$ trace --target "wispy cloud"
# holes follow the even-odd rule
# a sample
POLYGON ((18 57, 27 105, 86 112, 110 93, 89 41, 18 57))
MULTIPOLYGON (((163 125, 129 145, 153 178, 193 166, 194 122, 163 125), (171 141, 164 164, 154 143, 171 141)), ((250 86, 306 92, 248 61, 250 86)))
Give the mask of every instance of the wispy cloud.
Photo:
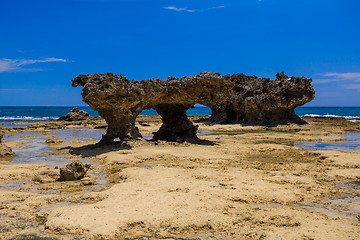
POLYGON ((195 12, 198 10, 192 9, 183 8, 179 8, 172 6, 166 6, 168 7, 164 7, 164 9, 173 10, 178 12, 182 11, 189 12, 195 12))
POLYGON ((332 72, 326 72, 328 73, 320 74, 321 78, 318 78, 313 81, 319 84, 323 84, 333 82, 342 82, 346 81, 351 82, 360 82, 360 72, 339 73, 338 73, 332 72))
POLYGON ((212 7, 205 9, 207 10, 211 10, 218 9, 225 8, 225 6, 214 6, 216 7, 212 7))
POLYGON ((347 84, 345 85, 341 85, 341 87, 345 89, 356 90, 360 91, 360 84, 347 84))
POLYGON ((26 68, 26 66, 38 63, 57 62, 67 62, 67 60, 65 59, 55 58, 51 57, 53 58, 49 58, 37 59, 38 60, 32 59, 12 59, 0 58, 0 72, 28 72, 41 71, 44 69, 38 68, 26 68))
POLYGON ((324 76, 336 78, 334 79, 340 79, 351 80, 360 81, 360 72, 352 72, 348 73, 325 73, 324 76))
POLYGON ((173 6, 166 6, 168 7, 163 7, 164 9, 177 11, 178 12, 188 12, 192 13, 197 12, 203 12, 203 11, 219 9, 226 7, 224 6, 217 6, 204 9, 192 9, 184 8, 180 8, 173 6))

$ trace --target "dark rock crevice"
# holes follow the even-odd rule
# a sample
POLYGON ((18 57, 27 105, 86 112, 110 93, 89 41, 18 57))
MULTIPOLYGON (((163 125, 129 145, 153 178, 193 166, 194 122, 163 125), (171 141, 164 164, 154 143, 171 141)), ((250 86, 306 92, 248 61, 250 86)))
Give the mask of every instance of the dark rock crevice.
POLYGON ((199 140, 196 135, 198 127, 193 125, 193 123, 187 118, 186 112, 191 106, 171 104, 162 104, 155 107, 155 109, 162 118, 163 123, 159 130, 154 133, 153 140, 162 140, 174 142, 179 142, 199 140))

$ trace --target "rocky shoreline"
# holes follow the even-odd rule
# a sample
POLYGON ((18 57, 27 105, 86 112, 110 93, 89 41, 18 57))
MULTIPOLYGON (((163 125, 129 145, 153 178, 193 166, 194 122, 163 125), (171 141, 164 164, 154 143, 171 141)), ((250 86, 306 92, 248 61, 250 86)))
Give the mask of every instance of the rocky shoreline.
MULTIPOLYGON (((75 138, 61 139, 58 130, 85 128, 105 130, 106 122, 99 118, 89 118, 85 120, 37 122, 25 127, 1 128, 3 135, 22 133, 24 137, 32 132, 42 134, 45 144, 54 151, 45 155, 64 155, 69 162, 77 159, 94 162, 84 179, 73 181, 57 181, 55 176, 60 169, 49 169, 46 164, 8 164, 11 160, 0 166, 0 238, 5 239, 34 234, 39 237, 62 239, 136 238, 144 236, 148 238, 223 239, 357 239, 360 235, 359 220, 360 210, 357 202, 359 198, 360 153, 340 151, 311 151, 297 147, 295 142, 337 142, 345 139, 335 135, 360 131, 360 123, 348 121, 342 118, 302 118, 310 124, 304 125, 288 124, 274 127, 254 126, 243 126, 239 124, 223 124, 207 125, 198 120, 205 117, 189 116, 190 120, 197 123, 202 134, 200 143, 182 143, 151 140, 151 134, 159 129, 162 122, 160 116, 145 116, 139 115, 135 124, 142 136, 150 136, 148 140, 134 139, 99 147, 95 139, 79 140, 75 138), (98 191, 93 190, 98 178, 97 171, 106 173, 106 186, 98 191), (342 196, 354 205, 340 205, 342 196)), ((25 141, 19 140, 4 143, 14 149, 27 146, 25 141)))

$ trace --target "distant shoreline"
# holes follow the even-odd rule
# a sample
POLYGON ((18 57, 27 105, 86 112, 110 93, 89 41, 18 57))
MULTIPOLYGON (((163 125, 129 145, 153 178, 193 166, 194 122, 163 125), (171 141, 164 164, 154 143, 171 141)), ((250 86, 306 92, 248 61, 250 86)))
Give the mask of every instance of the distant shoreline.
MULTIPOLYGON (((57 120, 61 116, 65 115, 75 106, 0 106, 0 122, 10 122, 31 121, 29 122, 38 121, 42 121, 57 120)), ((296 114, 301 117, 343 117, 349 119, 354 119, 360 118, 360 107, 309 107, 303 106, 295 109, 296 114)), ((191 108, 187 111, 187 115, 192 115, 196 116, 205 115, 211 115, 211 110, 209 107, 198 105, 193 108, 191 108)), ((86 111, 93 116, 99 116, 97 112, 92 109, 88 106, 79 106, 80 110, 86 111)), ((158 115, 154 108, 149 110, 143 110, 140 115, 158 115)))

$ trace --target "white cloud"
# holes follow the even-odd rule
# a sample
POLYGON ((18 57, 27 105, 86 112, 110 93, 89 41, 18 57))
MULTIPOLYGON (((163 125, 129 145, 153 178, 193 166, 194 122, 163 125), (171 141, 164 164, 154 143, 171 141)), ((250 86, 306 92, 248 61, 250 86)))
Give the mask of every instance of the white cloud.
POLYGON ((172 6, 168 6, 166 7, 162 7, 165 9, 169 10, 173 10, 179 12, 183 11, 188 12, 194 13, 195 12, 201 12, 209 10, 220 9, 226 7, 224 6, 217 6, 204 9, 193 9, 183 8, 179 8, 172 6))
POLYGON ((67 62, 67 60, 65 59, 55 58, 51 57, 53 58, 45 58, 36 60, 32 59, 11 59, 1 58, 0 61, 0 72, 17 72, 22 71, 29 72, 40 71, 43 69, 39 68, 24 68, 24 66, 38 63, 57 62, 67 62))
POLYGON ((196 12, 197 10, 190 9, 184 8, 179 8, 172 6, 167 6, 169 7, 164 7, 164 9, 172 10, 180 12, 181 11, 192 12, 196 12))
POLYGON ((346 81, 351 82, 360 82, 360 72, 339 73, 331 72, 326 72, 328 73, 320 74, 322 77, 323 78, 315 79, 314 81, 315 83, 322 84, 333 82, 342 82, 346 81))
POLYGON ((206 10, 210 10, 223 8, 226 6, 217 6, 215 7, 211 7, 206 9, 206 10))
POLYGON ((326 73, 322 76, 331 77, 332 77, 336 79, 349 80, 351 80, 360 81, 360 72, 352 72, 348 73, 326 73))

